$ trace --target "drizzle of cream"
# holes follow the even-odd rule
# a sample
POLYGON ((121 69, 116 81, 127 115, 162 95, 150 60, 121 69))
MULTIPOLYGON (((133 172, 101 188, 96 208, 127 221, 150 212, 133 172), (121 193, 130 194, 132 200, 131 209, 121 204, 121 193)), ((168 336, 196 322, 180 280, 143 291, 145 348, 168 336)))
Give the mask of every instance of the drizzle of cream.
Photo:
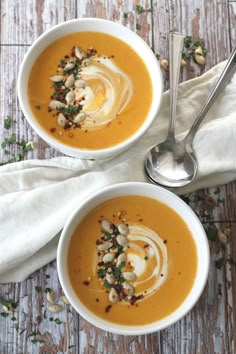
MULTIPOLYGON (((142 288, 145 288, 145 297, 150 296, 160 288, 166 280, 168 275, 168 255, 167 248, 162 239, 158 236, 156 232, 145 226, 141 224, 131 223, 133 224, 129 224, 129 233, 128 237, 129 243, 129 247, 126 252, 127 252, 128 261, 130 262, 133 268, 133 272, 137 275, 137 280, 133 284, 135 288, 142 284, 142 288), (155 266, 151 269, 148 265, 151 260, 154 261, 155 266), (145 260, 145 256, 149 257, 145 260), (149 285, 145 285, 147 282, 149 285)), ((135 292, 135 295, 138 296, 142 294, 141 292, 139 293, 135 292)))
POLYGON ((132 82, 128 75, 123 72, 114 62, 114 61, 108 58, 96 57, 92 57, 89 65, 82 68, 80 72, 81 76, 80 78, 86 81, 88 85, 83 88, 75 88, 76 100, 79 100, 84 112, 87 113, 87 117, 82 126, 83 129, 95 129, 107 124, 117 117, 128 105, 133 95, 133 87, 132 82))

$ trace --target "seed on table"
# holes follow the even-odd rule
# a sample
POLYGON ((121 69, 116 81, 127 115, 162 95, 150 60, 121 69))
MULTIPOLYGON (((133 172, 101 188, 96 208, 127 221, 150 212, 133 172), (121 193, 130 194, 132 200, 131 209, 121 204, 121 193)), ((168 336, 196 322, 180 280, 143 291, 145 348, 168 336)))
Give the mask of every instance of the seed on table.
POLYGON ((109 274, 108 272, 105 277, 105 278, 109 284, 113 284, 115 282, 115 278, 113 273, 109 274))
POLYGON ((49 306, 48 304, 48 309, 49 311, 54 313, 58 313, 63 311, 63 307, 61 305, 55 304, 50 304, 49 306))
POLYGON ((12 304, 10 303, 7 305, 2 305, 2 307, 4 311, 5 312, 9 314, 15 311, 14 310, 14 309, 12 304))
POLYGON ((109 291, 109 295, 108 297, 110 302, 113 303, 113 304, 118 302, 119 300, 119 298, 117 292, 114 288, 111 288, 110 293, 109 291))
POLYGON ((122 286, 125 290, 126 295, 131 296, 134 294, 134 290, 133 286, 126 282, 125 281, 122 285, 122 286))
POLYGON ((54 82, 59 82, 64 80, 64 76, 60 75, 57 75, 49 77, 50 80, 54 82))
POLYGON ((87 116, 85 112, 81 112, 79 113, 74 117, 73 122, 75 123, 79 123, 85 120, 87 116))
POLYGON ((66 119, 64 115, 61 113, 59 113, 57 120, 57 122, 59 126, 64 127, 66 123, 66 119))
POLYGON ((62 102, 57 100, 52 100, 49 104, 49 108, 51 108, 53 110, 62 108, 66 105, 62 102))
POLYGON ((125 253, 122 253, 118 256, 116 266, 119 267, 123 262, 126 263, 127 259, 127 257, 125 253))
POLYGON ((79 80, 76 80, 74 84, 76 86, 74 87, 81 88, 85 88, 87 85, 88 87, 88 85, 87 81, 86 81, 82 79, 77 79, 79 80))
POLYGON ((127 236, 129 232, 129 229, 127 225, 123 223, 122 223, 118 225, 118 229, 120 233, 121 234, 127 236))
POLYGON ((111 262, 114 260, 115 256, 113 253, 106 253, 103 257, 102 259, 104 263, 111 262))
POLYGON ((132 272, 123 272, 122 275, 125 280, 130 281, 135 281, 137 278, 136 274, 132 272))
POLYGON ((126 236, 119 234, 116 238, 117 242, 120 246, 125 247, 128 245, 128 240, 126 236))
POLYGON ((47 291, 46 297, 49 303, 51 304, 55 304, 55 295, 53 291, 52 290, 48 290, 50 291, 47 291))
POLYGON ((75 79, 74 80, 74 75, 72 74, 68 76, 65 82, 65 87, 68 88, 72 87, 74 83, 75 79))
POLYGON ((112 248, 113 243, 109 241, 106 241, 101 244, 98 244, 97 247, 98 250, 103 251, 104 251, 110 248, 111 246, 112 248))
POLYGON ((67 103, 68 104, 73 103, 75 99, 75 97, 76 97, 74 92, 72 91, 70 91, 66 94, 65 99, 67 103))
POLYGON ((113 232, 113 228, 111 226, 111 222, 106 219, 103 219, 101 223, 101 226, 103 230, 111 234, 113 232))

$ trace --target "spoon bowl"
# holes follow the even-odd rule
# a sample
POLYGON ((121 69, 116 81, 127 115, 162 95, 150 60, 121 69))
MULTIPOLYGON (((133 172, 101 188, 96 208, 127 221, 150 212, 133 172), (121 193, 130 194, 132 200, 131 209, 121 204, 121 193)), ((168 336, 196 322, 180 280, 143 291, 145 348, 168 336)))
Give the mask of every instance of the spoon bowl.
POLYGON ((145 161, 145 168, 147 175, 153 183, 156 183, 166 187, 180 187, 185 186, 193 181, 197 174, 198 168, 197 159, 193 149, 193 139, 199 127, 213 103, 223 89, 228 83, 233 76, 236 70, 236 47, 231 54, 224 69, 204 104, 201 110, 183 141, 176 141, 174 136, 167 135, 167 139, 151 148, 151 149, 146 156, 145 161))
POLYGON ((192 149, 189 151, 185 151, 185 147, 182 141, 174 144, 176 145, 171 145, 169 141, 165 141, 153 147, 149 152, 146 157, 145 164, 146 171, 149 178, 152 182, 171 187, 178 187, 187 185, 189 181, 194 179, 197 171, 197 167, 196 158, 192 149))

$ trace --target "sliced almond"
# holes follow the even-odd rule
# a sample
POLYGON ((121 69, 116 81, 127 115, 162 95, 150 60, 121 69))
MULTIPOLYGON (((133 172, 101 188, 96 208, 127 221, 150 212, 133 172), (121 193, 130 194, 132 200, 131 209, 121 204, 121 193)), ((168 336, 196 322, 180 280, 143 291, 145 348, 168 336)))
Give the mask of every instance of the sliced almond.
POLYGON ((135 281, 137 278, 136 274, 132 272, 123 272, 122 275, 125 280, 130 281, 135 281))
POLYGON ((109 291, 109 295, 108 297, 110 302, 113 303, 113 304, 118 302, 119 300, 117 292, 114 288, 111 288, 110 293, 109 291))
POLYGON ((47 305, 49 306, 47 307, 49 311, 54 313, 58 313, 63 311, 63 307, 61 305, 57 304, 49 304, 51 305, 47 305))
POLYGON ((59 82, 64 80, 64 76, 62 75, 57 75, 49 77, 50 80, 54 82, 59 82))

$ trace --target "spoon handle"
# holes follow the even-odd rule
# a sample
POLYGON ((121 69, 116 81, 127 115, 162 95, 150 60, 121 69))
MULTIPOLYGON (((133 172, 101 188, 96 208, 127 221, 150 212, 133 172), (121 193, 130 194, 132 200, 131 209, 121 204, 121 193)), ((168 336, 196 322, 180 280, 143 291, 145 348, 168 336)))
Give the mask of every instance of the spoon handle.
POLYGON ((191 145, 194 137, 197 131, 205 116, 219 94, 228 83, 231 79, 235 73, 236 69, 236 47, 235 47, 230 56, 227 62, 225 67, 220 76, 209 95, 196 119, 195 120, 188 133, 184 139, 186 143, 187 142, 191 145))
POLYGON ((180 68, 181 64, 182 52, 184 37, 181 33, 175 32, 171 32, 169 36, 169 51, 170 63, 169 67, 170 67, 169 71, 170 75, 170 118, 168 132, 168 137, 175 141, 175 124, 176 108, 178 88, 180 68))

